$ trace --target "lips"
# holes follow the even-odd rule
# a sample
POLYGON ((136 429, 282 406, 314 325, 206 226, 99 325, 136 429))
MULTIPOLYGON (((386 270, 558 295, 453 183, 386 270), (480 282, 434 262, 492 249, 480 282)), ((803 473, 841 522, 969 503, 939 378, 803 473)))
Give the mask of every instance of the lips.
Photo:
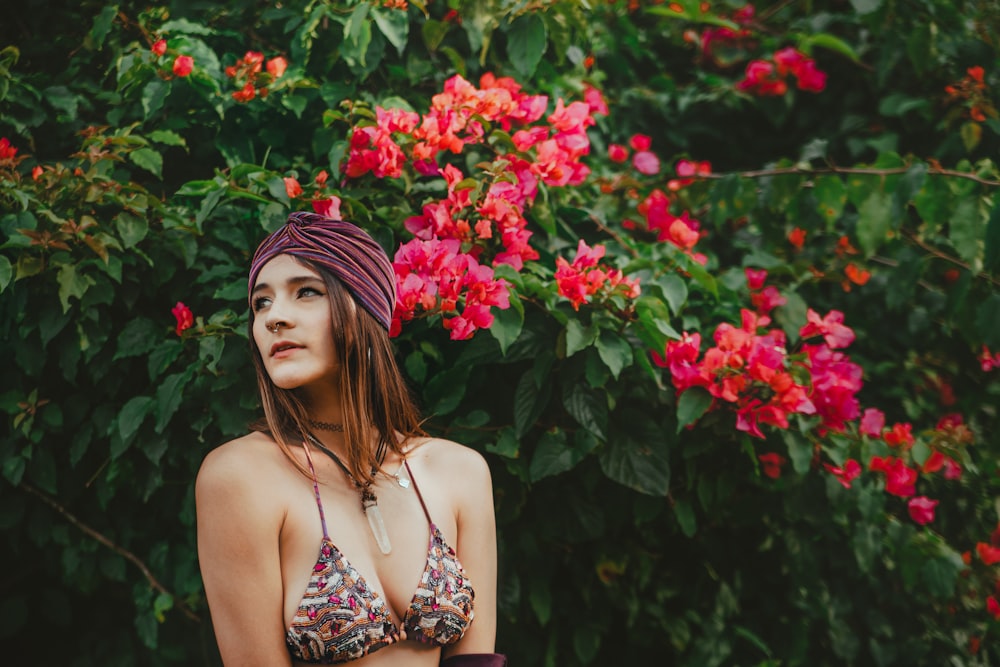
POLYGON ((293 350, 302 348, 302 346, 296 343, 282 340, 283 341, 278 341, 273 344, 270 349, 270 356, 274 357, 277 355, 292 351, 293 350))

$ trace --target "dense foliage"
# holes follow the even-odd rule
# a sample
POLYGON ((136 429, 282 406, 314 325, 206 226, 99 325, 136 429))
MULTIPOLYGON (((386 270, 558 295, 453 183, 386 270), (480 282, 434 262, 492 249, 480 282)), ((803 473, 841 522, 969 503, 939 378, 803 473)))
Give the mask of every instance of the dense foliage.
POLYGON ((399 357, 435 432, 484 451, 493 469, 500 535, 500 648, 518 665, 635 664, 650 657, 675 665, 987 665, 1000 660, 998 481, 1000 368, 1000 118, 1000 11, 992 0, 824 0, 768 2, 528 2, 509 0, 322 0, 64 4, 39 0, 0 25, 0 329, 7 350, 1 387, 0 520, 7 546, 0 609, 4 654, 72 665, 217 664, 196 558, 192 483, 204 453, 243 431, 258 409, 245 336, 248 253, 293 210, 311 209, 357 221, 396 259, 400 296, 393 328, 399 357))

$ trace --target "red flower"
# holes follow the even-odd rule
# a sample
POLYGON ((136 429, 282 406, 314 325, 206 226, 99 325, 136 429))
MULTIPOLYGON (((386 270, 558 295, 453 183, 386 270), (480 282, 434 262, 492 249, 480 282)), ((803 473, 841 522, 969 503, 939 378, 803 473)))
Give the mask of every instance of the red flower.
POLYGON ((171 311, 176 320, 176 335, 180 336, 184 330, 188 329, 193 325, 194 321, 193 315, 191 311, 183 302, 178 302, 171 311))
POLYGON ((987 611, 993 616, 995 620, 1000 620, 1000 604, 994 596, 989 596, 987 599, 987 611))
POLYGON ((938 500, 931 499, 924 496, 917 496, 909 500, 907 505, 909 514, 913 521, 920 525, 926 525, 934 520, 935 509, 939 502, 938 500))
POLYGON ((792 246, 799 250, 803 248, 806 238, 806 231, 798 227, 794 227, 789 233, 787 238, 792 246))
POLYGON ((850 263, 845 268, 845 274, 849 281, 860 286, 865 285, 869 280, 871 276, 870 271, 858 268, 854 263, 850 263))
POLYGON ((781 476, 782 470, 782 466, 787 460, 780 455, 772 452, 759 455, 758 458, 763 465, 763 470, 764 474, 773 479, 777 479, 781 476))
POLYGON ((995 547, 983 542, 979 542, 976 546, 976 552, 983 563, 988 566, 1000 563, 1000 548, 995 547))
POLYGON ((5 137, 0 138, 0 160, 10 160, 14 158, 18 150, 17 148, 12 146, 7 138, 5 137))
POLYGON ((157 57, 161 57, 165 54, 167 47, 167 42, 163 39, 159 39, 152 45, 151 50, 157 57))
POLYGON ((639 151, 648 151, 651 145, 651 136, 640 134, 635 134, 629 139, 629 143, 634 150, 639 151))
POLYGON ((820 318, 819 314, 809 308, 807 312, 807 324, 802 327, 799 332, 804 340, 816 335, 821 335, 829 347, 834 349, 847 347, 856 338, 853 330, 843 324, 844 315, 841 311, 831 310, 825 317, 820 318))
POLYGON ((627 147, 619 144, 610 144, 608 148, 608 156, 611 161, 617 163, 624 163, 628 158, 629 152, 627 147))
POLYGON ((316 176, 314 180, 316 185, 322 188, 328 180, 329 176, 328 172, 325 170, 321 170, 316 176))
POLYGON ((849 458, 842 467, 836 467, 829 464, 824 464, 824 468, 829 472, 836 477, 839 482, 846 488, 851 488, 851 482, 860 475, 862 470, 860 464, 855 460, 849 458))
POLYGON ((914 444, 914 439, 911 432, 912 428, 911 424, 907 423, 895 423, 890 431, 886 432, 883 437, 886 443, 894 447, 902 446, 905 450, 914 444))
POLYGON ((247 102, 255 98, 256 92, 254 85, 248 82, 239 90, 233 92, 232 97, 239 102, 247 102))
POLYGON ((278 56, 269 60, 266 65, 267 72, 274 78, 279 78, 285 73, 288 64, 286 58, 278 56))
POLYGON ((34 181, 36 181, 40 178, 44 171, 41 166, 35 166, 32 170, 31 174, 34 181))
POLYGON ((748 267, 744 269, 749 289, 753 291, 760 290, 763 286, 767 276, 767 272, 766 269, 756 269, 748 267))
POLYGON ((283 179, 288 197, 292 199, 302 194, 303 192, 302 188, 296 178, 286 177, 283 179))
POLYGON ((174 60, 173 69, 174 74, 180 77, 184 77, 189 76, 193 68, 193 59, 191 56, 181 55, 174 60))
POLYGON ((327 199, 317 199, 313 200, 312 204, 315 212, 326 217, 337 220, 341 219, 340 206, 341 202, 340 197, 332 196, 327 199))

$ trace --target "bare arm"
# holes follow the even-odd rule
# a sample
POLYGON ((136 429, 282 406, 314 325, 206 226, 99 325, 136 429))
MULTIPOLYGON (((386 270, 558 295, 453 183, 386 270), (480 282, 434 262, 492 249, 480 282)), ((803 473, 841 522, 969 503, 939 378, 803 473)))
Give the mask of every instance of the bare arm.
POLYGON ((460 560, 475 589, 474 610, 474 620, 462 639, 455 644, 444 649, 444 656, 474 653, 492 653, 495 649, 497 614, 496 606, 497 584, 497 552, 496 529, 491 476, 487 463, 479 454, 471 450, 465 450, 461 462, 449 477, 457 487, 459 502, 457 517, 457 542, 456 549, 460 560))
POLYGON ((285 646, 282 612, 282 585, 279 554, 280 512, 262 491, 252 452, 239 449, 242 443, 231 443, 211 452, 203 463, 196 482, 197 530, 199 561, 216 636, 224 664, 252 667, 291 666, 291 659, 285 646))

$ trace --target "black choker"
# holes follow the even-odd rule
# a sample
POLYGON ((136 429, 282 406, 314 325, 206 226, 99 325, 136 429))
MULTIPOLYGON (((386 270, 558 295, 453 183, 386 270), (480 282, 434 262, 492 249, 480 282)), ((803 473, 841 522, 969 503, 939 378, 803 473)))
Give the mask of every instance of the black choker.
POLYGON ((343 424, 309 420, 309 424, 316 429, 334 432, 343 432, 344 428, 343 424))

